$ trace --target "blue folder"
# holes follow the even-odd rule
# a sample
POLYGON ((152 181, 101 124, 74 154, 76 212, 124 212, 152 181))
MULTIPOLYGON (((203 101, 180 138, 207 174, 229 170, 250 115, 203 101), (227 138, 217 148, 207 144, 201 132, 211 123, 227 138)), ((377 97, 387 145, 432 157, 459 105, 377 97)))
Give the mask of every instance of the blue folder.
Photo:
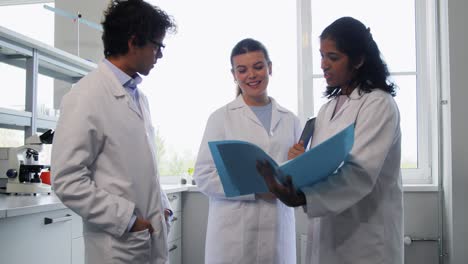
POLYGON ((308 150, 301 155, 280 165, 275 162, 268 154, 259 147, 254 144, 244 141, 234 140, 212 141, 208 143, 215 164, 226 196, 231 197, 256 193, 260 193, 269 192, 262 176, 256 171, 256 160, 268 160, 276 170, 278 175, 290 175, 296 188, 300 188, 306 186, 310 186, 325 179, 330 176, 346 161, 354 143, 354 123, 353 123, 327 140, 316 146, 308 150))

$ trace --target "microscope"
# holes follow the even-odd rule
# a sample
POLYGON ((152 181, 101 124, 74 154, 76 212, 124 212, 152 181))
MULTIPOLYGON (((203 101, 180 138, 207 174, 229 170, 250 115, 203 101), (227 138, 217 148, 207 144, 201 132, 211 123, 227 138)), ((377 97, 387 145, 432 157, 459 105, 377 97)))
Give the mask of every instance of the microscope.
POLYGON ((51 186, 47 184, 42 183, 40 176, 41 172, 50 170, 50 164, 40 164, 40 155, 43 155, 43 145, 52 143, 54 131, 53 130, 49 130, 39 136, 35 134, 25 140, 25 145, 14 148, 3 148, 0 157, 3 164, 0 177, 4 176, 8 177, 1 182, 0 183, 0 192, 10 194, 26 194, 51 193, 51 186))

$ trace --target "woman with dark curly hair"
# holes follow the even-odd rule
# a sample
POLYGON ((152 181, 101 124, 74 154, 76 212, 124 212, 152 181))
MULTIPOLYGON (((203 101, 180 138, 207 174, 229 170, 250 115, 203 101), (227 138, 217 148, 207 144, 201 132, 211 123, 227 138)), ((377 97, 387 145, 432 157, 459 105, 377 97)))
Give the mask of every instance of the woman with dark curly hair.
MULTIPOLYGON (((342 263, 358 264, 373 263, 403 263, 403 207, 400 163, 401 157, 401 139, 399 110, 393 98, 396 86, 388 80, 389 73, 369 29, 356 19, 349 17, 343 17, 330 24, 320 35, 321 66, 328 85, 324 95, 330 99, 320 110, 317 116, 311 147, 314 147, 354 122, 355 128, 354 144, 348 160, 332 175, 322 182, 297 190, 289 176, 284 185, 274 179, 274 172, 268 162, 262 161, 257 162, 257 168, 264 178, 271 192, 289 206, 303 206, 309 220, 307 263, 323 263, 327 264, 342 263)), ((288 158, 291 159, 303 153, 305 149, 300 142, 289 149, 288 158)))

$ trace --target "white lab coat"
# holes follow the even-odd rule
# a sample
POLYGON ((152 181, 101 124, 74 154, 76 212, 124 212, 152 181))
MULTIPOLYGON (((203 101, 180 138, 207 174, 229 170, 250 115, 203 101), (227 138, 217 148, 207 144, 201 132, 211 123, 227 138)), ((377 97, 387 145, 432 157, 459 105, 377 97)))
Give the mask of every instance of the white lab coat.
MULTIPOLYGON (((222 263, 231 264, 277 263, 285 264, 296 263, 295 218, 293 209, 286 206, 278 200, 274 202, 267 202, 263 200, 255 200, 255 195, 250 195, 226 199, 225 195, 208 147, 208 142, 218 140, 244 140, 258 145, 279 163, 286 161, 288 149, 297 142, 301 132, 300 120, 293 113, 278 105, 272 98, 272 116, 270 133, 268 133, 251 109, 245 103, 242 96, 238 96, 234 101, 217 110, 209 117, 195 167, 194 178, 200 190, 209 197, 209 212, 207 228, 205 251, 205 264, 218 264, 222 263)), ((249 166, 255 166, 254 162, 249 166)))
POLYGON ((140 93, 141 115, 135 104, 105 63, 100 63, 98 68, 80 80, 63 98, 60 118, 55 132, 52 153, 52 165, 53 185, 56 193, 63 203, 82 217, 86 264, 115 264, 119 263, 146 264, 159 264, 168 263, 167 228, 164 218, 163 208, 169 206, 166 195, 161 190, 156 163, 155 139, 146 97, 140 93), (154 233, 150 236, 147 230, 129 233, 127 229, 131 217, 134 212, 140 217, 149 220, 154 228, 154 233))
POLYGON ((336 174, 319 184, 302 189, 306 195, 307 203, 305 207, 309 220, 307 263, 334 264, 403 264, 403 214, 401 172, 400 168, 401 148, 400 115, 397 106, 391 95, 380 90, 360 94, 356 88, 332 119, 332 116, 337 100, 331 100, 321 108, 317 117, 312 145, 317 145, 355 121, 355 140, 350 155, 350 160, 341 167, 336 174))

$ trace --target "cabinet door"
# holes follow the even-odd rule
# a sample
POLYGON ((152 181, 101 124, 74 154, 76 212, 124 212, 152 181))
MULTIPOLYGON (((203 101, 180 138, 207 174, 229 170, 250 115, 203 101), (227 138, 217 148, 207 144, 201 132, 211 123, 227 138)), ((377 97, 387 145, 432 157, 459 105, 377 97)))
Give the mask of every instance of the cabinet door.
POLYGON ((72 253, 71 264, 85 264, 84 249, 84 241, 83 237, 80 237, 72 239, 72 253))
POLYGON ((70 210, 66 209, 47 212, 0 219, 0 228, 1 240, 0 238, 1 260, 2 263, 16 263, 53 264, 63 264, 70 263, 71 257, 71 223, 70 210), (46 217, 49 221, 45 223, 46 217))
POLYGON ((168 238, 168 242, 172 242, 173 241, 181 238, 182 236, 182 212, 178 211, 176 213, 175 211, 171 222, 171 227, 168 238))
POLYGON ((171 194, 167 194, 167 196, 171 206, 173 212, 181 211, 182 210, 181 205, 181 193, 169 193, 171 194))
POLYGON ((181 264, 182 262, 181 239, 175 241, 169 242, 169 260, 170 264, 181 264))

